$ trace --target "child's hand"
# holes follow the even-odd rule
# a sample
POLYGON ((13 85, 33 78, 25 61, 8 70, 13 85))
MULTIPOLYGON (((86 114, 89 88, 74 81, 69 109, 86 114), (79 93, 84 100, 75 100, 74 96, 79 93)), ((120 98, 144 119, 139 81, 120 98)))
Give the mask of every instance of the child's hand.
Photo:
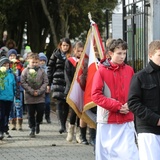
POLYGON ((34 96, 38 96, 38 93, 35 89, 34 94, 34 96))
POLYGON ((47 86, 46 93, 50 93, 50 90, 51 92, 50 86, 47 86))
POLYGON ((119 113, 123 114, 127 114, 129 111, 128 104, 126 102, 123 106, 122 104, 121 110, 120 108, 119 113))
POLYGON ((20 108, 20 102, 22 102, 18 99, 16 101, 15 99, 15 104, 18 108, 19 105, 20 108))
POLYGON ((160 118, 157 124, 157 126, 160 126, 160 118))

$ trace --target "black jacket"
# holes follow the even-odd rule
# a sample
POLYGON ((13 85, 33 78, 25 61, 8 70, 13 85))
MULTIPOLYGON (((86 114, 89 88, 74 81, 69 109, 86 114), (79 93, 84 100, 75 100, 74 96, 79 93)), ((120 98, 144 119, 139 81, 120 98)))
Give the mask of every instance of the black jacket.
MULTIPOLYGON (((77 62, 75 60, 75 66, 73 65, 69 59, 68 58, 65 62, 65 77, 66 85, 65 92, 66 96, 68 93, 73 79, 76 68, 76 66, 77 62)), ((70 58, 72 58, 71 56, 70 58)))
POLYGON ((66 58, 65 54, 60 51, 60 49, 56 49, 51 56, 48 63, 48 67, 47 72, 49 81, 49 85, 53 84, 53 93, 52 97, 56 99, 63 100, 65 100, 65 96, 64 92, 66 83, 65 81, 64 74, 64 67, 66 58))
POLYGON ((130 110, 135 114, 136 118, 136 124, 137 132, 140 133, 151 133, 160 135, 160 127, 157 126, 158 121, 160 118, 160 67, 155 65, 152 61, 150 61, 146 68, 142 70, 134 75, 131 82, 128 100, 128 105, 130 110))

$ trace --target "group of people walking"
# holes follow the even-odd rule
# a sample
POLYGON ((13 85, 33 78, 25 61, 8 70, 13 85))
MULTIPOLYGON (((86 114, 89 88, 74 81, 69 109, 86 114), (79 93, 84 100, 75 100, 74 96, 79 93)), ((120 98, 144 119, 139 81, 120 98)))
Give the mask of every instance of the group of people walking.
MULTIPOLYGON (((87 131, 87 124, 81 119, 78 118, 76 114, 72 108, 69 108, 69 106, 66 101, 66 97, 69 91, 73 78, 76 68, 78 62, 83 51, 84 46, 82 42, 77 42, 73 45, 71 44, 70 39, 66 38, 62 38, 60 42, 57 49, 55 49, 49 60, 48 65, 48 73, 47 71, 49 82, 49 86, 53 85, 53 91, 52 98, 56 99, 56 111, 58 119, 60 123, 60 127, 59 132, 61 134, 64 132, 68 132, 67 134, 66 140, 70 142, 72 141, 74 136, 74 132, 76 131, 76 141, 83 144, 88 145, 90 141, 91 145, 95 145, 91 142, 95 142, 95 136, 89 136, 91 137, 89 142, 88 141, 86 137, 87 131), (66 123, 69 111, 70 109, 70 114, 69 120, 68 131, 66 129, 66 123)), ((93 132, 90 132, 91 135, 93 135, 93 132)), ((94 131, 94 135, 96 134, 94 131)))
POLYGON ((0 109, 0 137, 1 141, 4 138, 5 134, 9 137, 12 137, 9 133, 9 129, 14 130, 23 130, 22 126, 23 122, 24 109, 27 110, 28 122, 31 130, 30 137, 35 137, 35 133, 39 134, 40 130, 40 125, 43 120, 43 116, 44 114, 46 119, 47 123, 51 123, 50 116, 50 95, 48 87, 47 66, 47 58, 45 54, 41 53, 37 54, 30 51, 25 58, 25 61, 18 53, 16 47, 10 49, 3 45, 0 50, 0 109))
MULTIPOLYGON (((82 42, 78 42, 73 46, 68 38, 63 38, 60 42, 58 46, 54 51, 49 60, 49 62, 46 56, 42 51, 38 54, 34 53, 30 50, 29 52, 24 54, 25 62, 24 60, 22 64, 21 58, 19 58, 16 49, 9 49, 5 54, 1 56, 1 60, 5 57, 6 61, 3 62, 2 66, 8 63, 9 67, 8 69, 15 78, 14 85, 13 95, 10 101, 11 105, 8 111, 7 116, 2 118, 5 122, 0 124, 7 126, 7 131, 4 130, 2 125, 1 134, 1 139, 3 139, 6 133, 10 138, 8 123, 11 130, 22 130, 23 116, 23 105, 25 105, 27 109, 28 121, 30 129, 31 130, 29 135, 31 138, 35 137, 35 134, 39 134, 40 130, 40 125, 43 120, 44 113, 47 123, 51 123, 50 116, 50 96, 56 100, 56 109, 57 117, 60 124, 59 134, 67 133, 66 140, 70 142, 73 140, 74 134, 76 128, 76 142, 88 145, 89 143, 86 137, 87 131, 87 124, 78 118, 75 112, 69 106, 66 102, 66 97, 70 87, 78 61, 82 52, 84 47, 82 42), (67 128, 66 124, 68 115, 70 115, 69 120, 69 124, 67 128), (15 92, 19 96, 17 99, 15 96, 15 92), (70 63, 69 65, 66 63, 70 63)), ((92 142, 95 142, 95 135, 93 139, 89 140, 92 142)), ((4 81, 4 85, 7 85, 5 78, 4 81)), ((11 91, 5 87, 4 90, 11 91)), ((5 103, 6 99, 3 99, 4 103, 5 103)), ((90 144, 94 145, 93 143, 90 144)), ((3 48, 0 49, 3 50, 3 48)))
POLYGON ((88 142, 86 135, 88 126, 83 120, 78 117, 72 108, 66 103, 66 97, 69 91, 77 65, 84 47, 82 42, 76 42, 73 46, 68 38, 63 38, 58 45, 57 49, 54 50, 49 60, 44 53, 38 53, 28 52, 26 59, 27 66, 21 65, 20 59, 13 61, 18 58, 16 49, 10 49, 0 57, 0 140, 4 138, 4 133, 9 134, 8 123, 18 130, 22 130, 23 114, 23 102, 27 107, 28 119, 30 130, 29 135, 32 139, 35 135, 40 133, 40 124, 42 123, 44 114, 47 122, 51 124, 50 115, 50 96, 56 100, 56 109, 57 117, 60 125, 59 134, 66 133, 66 141, 71 142, 76 132, 76 142, 87 145, 89 143, 95 146, 95 160, 158 160, 160 148, 160 94, 160 40, 156 40, 150 43, 148 53, 149 61, 147 67, 135 74, 133 68, 125 63, 128 45, 123 39, 112 39, 108 42, 106 47, 107 53, 105 58, 99 62, 98 70, 96 72, 93 79, 92 86, 91 97, 93 101, 97 106, 97 130, 90 128, 90 141, 88 142), (15 114, 12 108, 16 108, 17 112, 15 114), (66 125, 69 118, 68 127, 66 125), (15 121, 19 125, 15 126, 15 121))
POLYGON ((97 105, 97 123, 96 146, 96 160, 157 160, 159 159, 160 143, 160 98, 159 100, 160 94, 159 80, 160 68, 160 40, 156 40, 152 41, 149 45, 148 52, 148 57, 149 61, 146 67, 140 71, 134 74, 133 68, 124 63, 127 55, 127 43, 120 39, 114 39, 109 42, 108 47, 108 52, 110 59, 106 59, 102 60, 97 71, 94 76, 92 86, 92 94, 91 92, 92 99, 97 105), (134 128, 134 121, 136 126, 134 128))

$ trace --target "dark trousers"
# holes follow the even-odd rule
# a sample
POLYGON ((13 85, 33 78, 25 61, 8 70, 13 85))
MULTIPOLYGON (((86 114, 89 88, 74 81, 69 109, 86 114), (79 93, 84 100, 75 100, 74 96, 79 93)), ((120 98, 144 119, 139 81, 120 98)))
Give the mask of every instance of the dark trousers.
POLYGON ((63 128, 65 131, 66 127, 66 125, 65 127, 67 119, 69 111, 69 105, 65 102, 67 101, 61 100, 57 100, 56 108, 57 112, 58 119, 60 120, 61 128, 63 128))
POLYGON ((10 113, 11 107, 13 103, 12 101, 6 101, 0 100, 0 132, 2 132, 3 133, 8 131, 9 129, 8 125, 9 119, 9 115, 10 113))
POLYGON ((42 121, 44 112, 45 104, 46 103, 40 103, 36 104, 27 104, 28 110, 28 119, 29 127, 31 128, 35 128, 36 126, 36 124, 40 124, 42 121))
POLYGON ((57 100, 56 106, 56 110, 61 110, 59 111, 66 112, 64 111, 68 112, 69 111, 69 107, 68 102, 67 104, 65 100, 57 100))
POLYGON ((73 109, 71 107, 70 112, 70 123, 71 125, 75 125, 76 122, 76 126, 79 127, 79 119, 77 115, 73 109))
POLYGON ((51 94, 47 93, 45 95, 45 118, 49 118, 50 116, 50 95, 51 94))

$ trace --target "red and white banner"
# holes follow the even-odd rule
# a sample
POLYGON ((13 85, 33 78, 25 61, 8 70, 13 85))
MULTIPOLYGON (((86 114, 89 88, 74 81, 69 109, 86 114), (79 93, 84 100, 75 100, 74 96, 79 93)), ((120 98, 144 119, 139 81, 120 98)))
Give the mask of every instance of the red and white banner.
POLYGON ((67 96, 67 103, 70 105, 80 118, 81 118, 92 127, 96 127, 96 115, 91 110, 91 108, 93 108, 96 106, 91 99, 91 93, 92 81, 94 74, 96 71, 98 67, 98 60, 95 54, 95 49, 94 51, 95 46, 97 48, 100 59, 104 58, 104 49, 97 25, 94 22, 88 32, 87 39, 84 48, 84 50, 78 63, 71 86, 70 90, 67 96))

